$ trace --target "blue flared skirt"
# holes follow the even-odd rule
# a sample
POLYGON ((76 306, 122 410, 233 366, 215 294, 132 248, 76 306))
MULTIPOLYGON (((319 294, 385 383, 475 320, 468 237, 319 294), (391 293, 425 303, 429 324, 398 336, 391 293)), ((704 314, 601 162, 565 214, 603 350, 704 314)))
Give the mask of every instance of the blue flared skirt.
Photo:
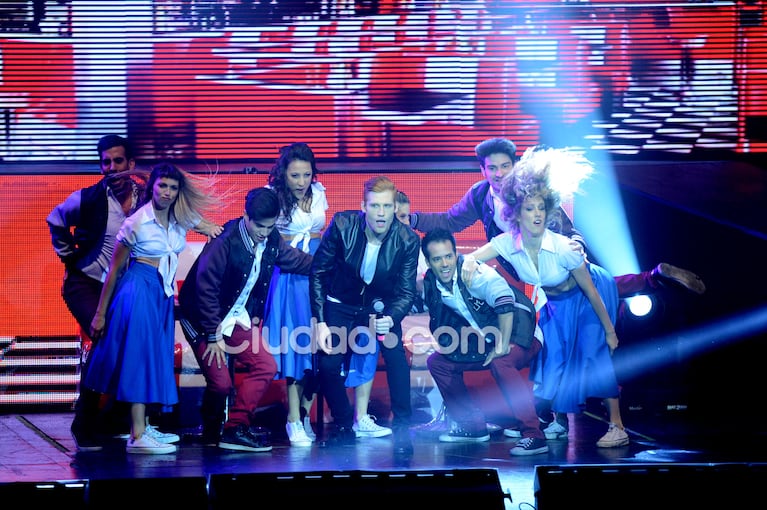
POLYGON ((178 393, 174 370, 174 299, 165 295, 162 280, 156 268, 144 263, 132 262, 118 282, 106 316, 106 327, 104 336, 96 343, 84 385, 95 391, 112 395, 118 400, 133 403, 172 405, 178 403, 178 393))
MULTIPOLYGON (((618 396, 619 389, 609 348, 606 342, 604 330, 590 303, 578 285, 566 293, 549 297, 548 302, 540 312, 539 322, 544 338, 543 348, 531 364, 530 377, 534 383, 534 392, 536 397, 552 401, 552 407, 555 411, 565 413, 581 413, 588 398, 609 398, 618 396)), ((604 268, 589 263, 589 272, 598 292, 602 298, 612 322, 616 320, 618 301, 617 287, 613 278, 604 268)))
MULTIPOLYGON (((262 333, 268 340, 271 351, 274 355, 277 366, 276 379, 292 378, 301 381, 306 375, 313 375, 315 367, 312 340, 312 318, 309 300, 309 287, 308 276, 281 272, 279 267, 275 267, 266 304, 266 316, 262 333)), ((315 252, 321 239, 310 239, 310 254, 315 252)))

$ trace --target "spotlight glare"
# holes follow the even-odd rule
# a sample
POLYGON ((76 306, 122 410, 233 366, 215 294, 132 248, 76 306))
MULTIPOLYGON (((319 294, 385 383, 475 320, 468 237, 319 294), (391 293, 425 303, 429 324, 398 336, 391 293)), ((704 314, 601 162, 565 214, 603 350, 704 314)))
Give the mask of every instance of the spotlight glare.
POLYGON ((636 317, 643 317, 649 314, 652 309, 653 305, 652 299, 646 295, 638 295, 626 299, 630 313, 636 317))

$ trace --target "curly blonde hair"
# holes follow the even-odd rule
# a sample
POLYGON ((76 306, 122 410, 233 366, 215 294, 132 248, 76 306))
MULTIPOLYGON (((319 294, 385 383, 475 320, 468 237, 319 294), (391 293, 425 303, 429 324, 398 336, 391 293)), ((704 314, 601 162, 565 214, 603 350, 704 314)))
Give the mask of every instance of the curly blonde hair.
POLYGON ((560 214, 560 206, 563 200, 571 198, 575 193, 579 192, 580 184, 594 173, 593 164, 583 154, 567 148, 552 148, 544 146, 535 146, 527 149, 514 167, 513 171, 504 178, 501 189, 501 197, 504 203, 502 214, 503 219, 509 222, 513 230, 518 231, 520 214, 524 200, 529 197, 542 197, 546 211, 546 225, 552 225, 562 221, 560 214))

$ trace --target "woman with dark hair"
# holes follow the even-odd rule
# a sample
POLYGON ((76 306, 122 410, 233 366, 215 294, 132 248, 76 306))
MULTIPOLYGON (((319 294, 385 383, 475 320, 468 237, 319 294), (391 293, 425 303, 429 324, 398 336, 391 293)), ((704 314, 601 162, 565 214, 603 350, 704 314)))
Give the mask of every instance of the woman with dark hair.
MULTIPOLYGON (((268 338, 277 363, 278 371, 276 377, 286 381, 288 408, 286 431, 292 446, 310 446, 316 438, 311 426, 310 412, 314 401, 315 367, 311 334, 311 311, 309 303, 308 275, 281 272, 275 267, 275 276, 272 281, 268 300, 264 331, 268 338)), ((319 245, 321 233, 325 226, 328 206, 324 187, 317 179, 318 172, 313 151, 306 143, 297 142, 282 147, 279 156, 269 175, 268 184, 279 196, 280 215, 276 223, 277 230, 290 245, 312 255, 319 245)))
POLYGON ((171 406, 178 402, 173 359, 175 327, 174 322, 174 285, 179 253, 185 248, 188 229, 213 237, 221 232, 220 226, 202 218, 202 213, 215 203, 215 199, 204 191, 192 176, 170 163, 161 163, 152 168, 143 199, 143 205, 124 221, 118 233, 110 266, 90 329, 91 338, 98 341, 92 355, 92 366, 84 382, 86 387, 99 392, 113 395, 116 400, 131 403, 131 433, 126 446, 127 453, 163 454, 176 451, 176 445, 163 443, 146 433, 146 405, 171 406))

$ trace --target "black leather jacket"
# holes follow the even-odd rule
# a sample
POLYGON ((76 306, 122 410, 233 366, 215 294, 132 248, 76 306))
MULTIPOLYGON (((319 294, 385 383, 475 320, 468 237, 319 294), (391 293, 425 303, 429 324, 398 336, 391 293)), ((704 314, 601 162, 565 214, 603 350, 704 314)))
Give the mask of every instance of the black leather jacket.
POLYGON ((360 211, 343 211, 334 215, 314 256, 310 281, 310 291, 312 315, 319 322, 326 322, 325 305, 327 296, 331 296, 344 304, 363 307, 370 306, 374 299, 379 298, 385 303, 383 315, 390 315, 397 325, 409 312, 416 295, 416 278, 420 238, 414 231, 395 219, 383 240, 379 253, 374 277, 369 285, 359 276, 367 241, 365 233, 365 214, 360 211))

